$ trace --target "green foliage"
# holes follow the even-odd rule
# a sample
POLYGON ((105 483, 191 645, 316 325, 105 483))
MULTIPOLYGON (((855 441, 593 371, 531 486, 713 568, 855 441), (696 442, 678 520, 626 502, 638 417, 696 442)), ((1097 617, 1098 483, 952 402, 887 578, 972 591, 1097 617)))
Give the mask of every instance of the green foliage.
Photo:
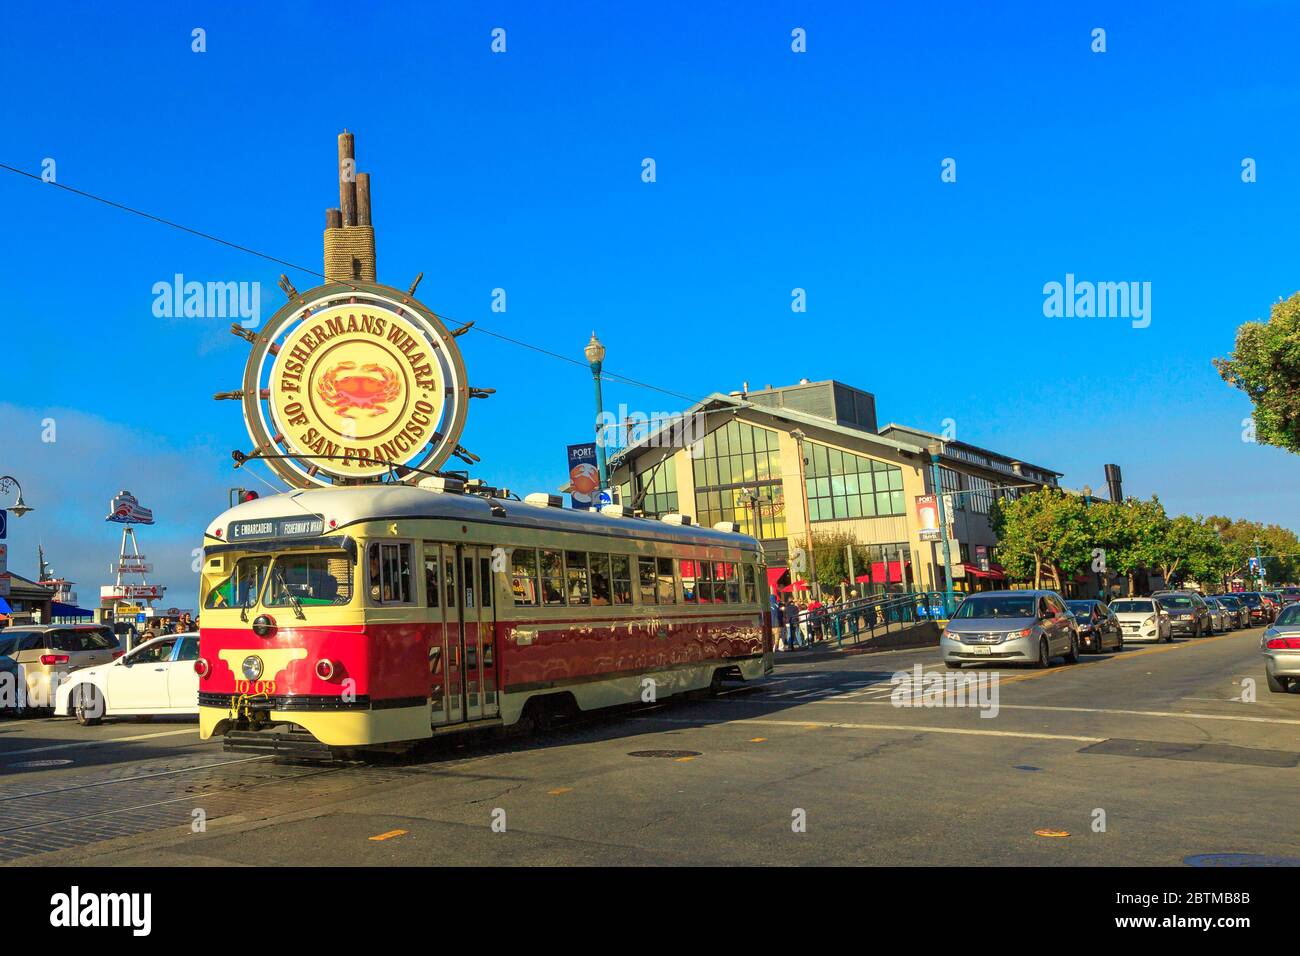
POLYGON ((856 586, 850 578, 846 547, 853 547, 854 575, 864 574, 867 569, 867 551, 850 532, 813 533, 813 556, 817 581, 825 592, 837 589, 841 582, 848 581, 851 588, 856 586))
POLYGON ((1256 439, 1260 442, 1300 453, 1300 291, 1286 299, 1273 304, 1269 322, 1248 322, 1238 328, 1234 352, 1226 359, 1214 359, 1214 365, 1225 382, 1245 392, 1252 402, 1256 439))
POLYGON ((1070 572, 1086 563, 1091 554, 1092 540, 1087 510, 1081 498, 1052 489, 1045 489, 995 502, 991 515, 993 529, 998 538, 997 557, 1012 578, 1033 579, 1034 587, 1041 587, 1045 577, 1050 577, 1057 589, 1061 588, 1063 572, 1070 572))

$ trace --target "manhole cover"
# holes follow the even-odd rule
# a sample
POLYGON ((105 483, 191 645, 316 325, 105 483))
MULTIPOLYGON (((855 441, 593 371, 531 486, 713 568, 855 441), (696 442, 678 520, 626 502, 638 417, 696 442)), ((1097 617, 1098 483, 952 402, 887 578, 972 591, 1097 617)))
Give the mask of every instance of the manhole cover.
POLYGON ((634 757, 673 758, 693 757, 701 755, 700 752, 685 750, 646 750, 630 752, 628 755, 634 757))
POLYGON ((58 766, 67 765, 74 762, 70 759, 47 759, 45 760, 37 760, 14 763, 9 765, 11 768, 20 769, 29 769, 58 766))
POLYGON ((1219 853, 1189 856, 1184 859, 1185 864, 1196 867, 1300 867, 1300 858, 1241 853, 1219 853))

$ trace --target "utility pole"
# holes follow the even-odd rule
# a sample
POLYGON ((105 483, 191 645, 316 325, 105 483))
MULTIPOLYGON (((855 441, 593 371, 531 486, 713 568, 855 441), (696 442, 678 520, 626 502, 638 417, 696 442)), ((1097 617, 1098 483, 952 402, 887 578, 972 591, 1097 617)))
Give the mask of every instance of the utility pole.
MULTIPOLYGON (((808 582, 811 589, 816 587, 816 569, 808 498, 805 474, 806 460, 804 450, 804 441, 807 435, 797 428, 789 433, 796 440, 799 463, 799 485, 806 531, 808 567, 808 582)), ((818 596, 818 591, 812 591, 813 596, 818 596)))
POLYGON ((942 442, 934 441, 927 446, 931 459, 932 479, 938 510, 944 562, 945 582, 945 615, 949 614, 954 603, 951 551, 948 534, 948 525, 941 482, 940 467, 939 463, 943 448, 942 442))

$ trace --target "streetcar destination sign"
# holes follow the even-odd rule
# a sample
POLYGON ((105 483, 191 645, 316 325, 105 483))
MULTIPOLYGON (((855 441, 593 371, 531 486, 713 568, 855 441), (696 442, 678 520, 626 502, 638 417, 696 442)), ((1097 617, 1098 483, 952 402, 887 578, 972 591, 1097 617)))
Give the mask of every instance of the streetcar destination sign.
POLYGON ((272 518, 231 522, 228 528, 227 540, 231 542, 273 538, 311 537, 321 535, 324 530, 323 518, 319 516, 301 516, 289 518, 272 518))

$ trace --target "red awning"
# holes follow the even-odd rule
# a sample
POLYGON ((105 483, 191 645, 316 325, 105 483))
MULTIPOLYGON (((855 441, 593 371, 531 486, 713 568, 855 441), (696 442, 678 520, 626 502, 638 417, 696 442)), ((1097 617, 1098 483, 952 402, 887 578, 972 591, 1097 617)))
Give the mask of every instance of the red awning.
POLYGON ((1005 580, 1006 576, 1003 570, 998 566, 990 564, 990 571, 981 570, 978 566, 967 563, 962 564, 965 573, 977 578, 996 580, 1005 580))
POLYGON ((788 593, 795 590, 804 591, 810 590, 809 586, 804 580, 795 580, 792 585, 787 585, 779 589, 784 593, 788 593))
MULTIPOLYGON (((902 568, 898 560, 887 562, 873 562, 869 573, 859 575, 854 579, 858 583, 873 583, 878 584, 901 583, 903 579, 902 568)), ((909 560, 906 564, 909 568, 911 564, 909 560)))
POLYGON ((769 590, 774 592, 782 590, 780 586, 780 582, 782 578, 788 575, 788 568, 784 567, 768 567, 767 574, 769 585, 769 590))

